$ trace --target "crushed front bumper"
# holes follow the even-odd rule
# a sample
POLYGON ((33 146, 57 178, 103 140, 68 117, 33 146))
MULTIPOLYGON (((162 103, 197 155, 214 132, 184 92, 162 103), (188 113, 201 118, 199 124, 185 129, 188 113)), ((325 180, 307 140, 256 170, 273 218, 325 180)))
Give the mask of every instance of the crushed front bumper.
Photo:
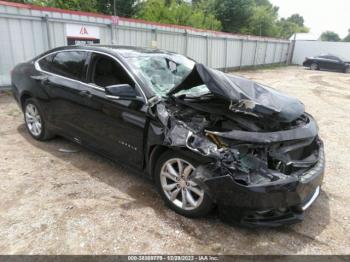
POLYGON ((289 179, 275 182, 263 185, 245 186, 238 183, 229 175, 212 177, 204 182, 207 187, 211 196, 216 202, 218 206, 221 219, 234 224, 239 224, 252 227, 257 226, 266 226, 273 227, 300 222, 304 217, 304 212, 316 199, 319 195, 324 173, 325 165, 325 160, 323 146, 319 147, 319 160, 314 166, 300 175, 296 176, 291 175, 289 179))

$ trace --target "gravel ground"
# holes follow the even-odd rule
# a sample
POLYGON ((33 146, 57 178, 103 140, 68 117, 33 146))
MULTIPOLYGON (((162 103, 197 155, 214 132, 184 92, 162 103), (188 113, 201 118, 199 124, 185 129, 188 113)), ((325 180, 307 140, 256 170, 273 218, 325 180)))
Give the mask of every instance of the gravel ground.
POLYGON ((44 143, 35 141, 26 133, 21 112, 12 98, 5 94, 0 95, 0 237, 0 254, 7 254, 184 254, 350 254, 350 148, 350 75, 338 73, 311 71, 296 67, 240 72, 237 73, 269 85, 301 99, 305 104, 308 112, 314 115, 319 124, 321 135, 325 142, 327 166, 323 187, 319 198, 307 212, 303 223, 288 227, 276 229, 245 229, 224 224, 214 215, 206 218, 191 220, 176 214, 165 207, 151 182, 133 172, 60 138, 44 143), (59 152, 59 148, 78 149, 76 153, 59 152))

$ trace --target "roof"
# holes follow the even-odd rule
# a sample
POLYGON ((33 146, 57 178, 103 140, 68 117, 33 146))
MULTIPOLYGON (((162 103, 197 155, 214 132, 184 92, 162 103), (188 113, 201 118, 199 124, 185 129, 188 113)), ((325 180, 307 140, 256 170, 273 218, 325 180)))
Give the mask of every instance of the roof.
POLYGON ((114 55, 116 54, 121 56, 125 58, 131 57, 140 56, 140 53, 146 53, 151 54, 149 53, 160 54, 166 54, 170 55, 175 53, 170 51, 159 49, 130 46, 116 45, 106 45, 95 44, 91 45, 73 45, 57 47, 53 49, 51 49, 39 55, 32 60, 34 60, 38 59, 40 57, 53 52, 63 50, 69 50, 80 49, 85 50, 98 51, 108 53, 114 55))
POLYGON ((312 33, 296 33, 292 35, 289 40, 304 41, 302 40, 307 41, 314 41, 318 40, 319 37, 312 33))
POLYGON ((165 53, 167 54, 174 53, 169 51, 155 48, 143 47, 132 46, 120 45, 113 45, 95 44, 91 44, 89 45, 74 45, 58 47, 54 50, 62 50, 75 48, 79 49, 83 49, 101 51, 117 51, 118 53, 127 52, 151 53, 165 53))

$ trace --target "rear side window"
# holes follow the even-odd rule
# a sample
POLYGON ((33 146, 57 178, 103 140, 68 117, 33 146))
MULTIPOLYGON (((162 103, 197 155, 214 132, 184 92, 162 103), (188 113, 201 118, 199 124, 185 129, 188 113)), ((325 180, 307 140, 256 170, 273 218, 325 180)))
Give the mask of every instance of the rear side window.
POLYGON ((49 71, 56 74, 66 77, 78 80, 80 80, 82 75, 84 63, 85 63, 86 52, 72 51, 68 51, 64 52, 60 52, 55 55, 52 61, 49 71))
POLYGON ((54 54, 50 55, 49 55, 43 58, 38 62, 41 69, 49 72, 50 71, 50 67, 54 56, 54 54))
POLYGON ((329 59, 339 61, 341 60, 337 57, 333 56, 329 56, 329 59))

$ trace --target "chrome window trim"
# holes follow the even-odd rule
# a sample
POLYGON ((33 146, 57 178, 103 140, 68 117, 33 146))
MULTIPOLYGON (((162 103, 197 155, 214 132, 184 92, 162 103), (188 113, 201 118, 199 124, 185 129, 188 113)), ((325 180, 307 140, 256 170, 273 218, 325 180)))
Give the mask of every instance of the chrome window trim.
POLYGON ((304 211, 310 207, 311 205, 316 199, 319 196, 320 192, 320 186, 318 186, 314 192, 312 196, 307 203, 306 203, 302 206, 302 210, 304 211))
POLYGON ((52 52, 49 53, 37 59, 34 63, 35 68, 36 70, 53 76, 60 77, 64 79, 76 82, 92 88, 96 90, 105 92, 105 89, 94 84, 91 84, 83 82, 78 80, 63 76, 50 72, 44 70, 40 67, 39 62, 41 60, 47 57, 47 56, 62 52, 70 52, 74 51, 81 52, 87 52, 96 53, 108 56, 115 60, 118 64, 120 64, 125 71, 126 71, 129 76, 134 82, 136 86, 136 88, 141 91, 139 92, 141 93, 145 103, 148 104, 148 100, 144 92, 134 77, 130 72, 120 60, 114 56, 104 52, 100 51, 91 50, 79 49, 63 49, 65 50, 60 50, 52 52))

